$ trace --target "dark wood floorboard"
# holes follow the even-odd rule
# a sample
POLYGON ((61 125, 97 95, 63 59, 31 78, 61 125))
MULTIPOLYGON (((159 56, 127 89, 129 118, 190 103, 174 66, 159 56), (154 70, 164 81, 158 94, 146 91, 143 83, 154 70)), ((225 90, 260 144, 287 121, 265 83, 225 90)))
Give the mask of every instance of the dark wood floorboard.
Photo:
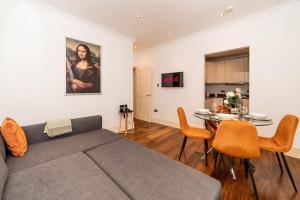
MULTIPOLYGON (((262 151, 261 158, 252 161, 256 168, 254 175, 259 193, 259 199, 264 200, 281 200, 300 199, 300 194, 294 192, 293 188, 285 168, 284 169, 284 173, 281 175, 279 166, 277 162, 275 154, 266 151, 262 151)), ((135 142, 143 145, 165 155, 170 158, 178 161, 178 157, 183 139, 179 129, 174 128, 154 123, 143 122, 139 120, 135 120, 135 128, 133 133, 128 133, 127 138, 135 142)), ((247 200, 254 199, 254 194, 250 178, 246 179, 243 168, 240 160, 235 160, 234 167, 237 177, 236 181, 232 180, 227 167, 223 165, 220 177, 218 178, 222 184, 222 199, 226 200, 237 199, 247 200)), ((205 165, 205 161, 200 159, 203 154, 203 140, 188 139, 185 150, 180 162, 209 175, 213 174, 213 167, 214 161, 213 154, 209 154, 209 162, 208 166, 205 165)), ((297 186, 300 191, 300 160, 286 156, 288 162, 297 186)))

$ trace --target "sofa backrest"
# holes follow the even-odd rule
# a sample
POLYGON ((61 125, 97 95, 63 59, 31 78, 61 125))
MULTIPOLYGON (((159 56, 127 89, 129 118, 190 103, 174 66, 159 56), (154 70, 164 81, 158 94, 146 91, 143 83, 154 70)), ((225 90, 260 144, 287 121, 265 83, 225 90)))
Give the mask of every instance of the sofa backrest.
MULTIPOLYGON (((5 144, 2 137, 2 135, 0 132, 0 153, 4 161, 6 160, 6 149, 5 144)), ((1 133, 1 128, 0 131, 1 133)))
POLYGON ((103 128, 102 127, 102 116, 98 115, 94 116, 84 117, 79 118, 71 119, 72 127, 72 132, 61 136, 53 137, 55 138, 50 138, 44 133, 45 123, 26 126, 22 127, 26 135, 27 139, 27 143, 30 144, 47 141, 50 140, 65 137, 76 134, 95 130, 103 128))
POLYGON ((5 162, 0 154, 0 199, 2 199, 2 195, 5 183, 7 179, 8 173, 8 169, 5 162))

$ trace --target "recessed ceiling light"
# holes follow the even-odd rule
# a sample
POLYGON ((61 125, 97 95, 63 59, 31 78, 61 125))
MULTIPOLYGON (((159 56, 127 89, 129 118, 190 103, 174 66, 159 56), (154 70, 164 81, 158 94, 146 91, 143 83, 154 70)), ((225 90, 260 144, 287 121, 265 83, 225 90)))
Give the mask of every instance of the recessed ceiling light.
POLYGON ((219 17, 222 17, 226 15, 227 14, 231 13, 233 11, 233 7, 232 6, 229 6, 225 7, 221 13, 220 12, 219 17))
POLYGON ((225 13, 229 13, 233 11, 233 7, 231 6, 227 6, 224 10, 225 13))
POLYGON ((139 15, 134 16, 138 19, 143 18, 141 17, 143 16, 139 15))

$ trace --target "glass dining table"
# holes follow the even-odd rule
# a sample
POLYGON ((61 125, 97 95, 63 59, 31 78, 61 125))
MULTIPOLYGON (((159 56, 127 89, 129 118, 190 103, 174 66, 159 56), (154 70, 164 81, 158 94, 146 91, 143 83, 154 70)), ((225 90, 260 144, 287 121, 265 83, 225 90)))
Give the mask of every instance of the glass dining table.
MULTIPOLYGON (((218 125, 224 120, 228 120, 228 118, 226 119, 222 118, 221 116, 216 113, 217 114, 207 113, 203 114, 198 112, 194 112, 193 115, 195 117, 201 119, 205 121, 205 125, 209 124, 213 129, 217 130, 218 125)), ((232 118, 231 120, 242 121, 246 121, 256 126, 266 126, 271 125, 273 124, 272 119, 266 118, 268 119, 253 119, 248 117, 248 115, 243 115, 245 116, 238 114, 237 114, 226 115, 229 116, 233 117, 232 118)), ((236 176, 232 166, 230 166, 230 172, 232 176, 233 179, 236 180, 236 176)), ((206 152, 209 153, 214 149, 212 147, 206 152)), ((206 158, 205 157, 204 154, 201 158, 202 159, 206 158)))
MULTIPOLYGON (((241 115, 237 114, 231 114, 235 117, 231 120, 242 121, 246 121, 251 123, 256 126, 266 126, 271 125, 273 124, 272 119, 266 118, 268 119, 254 119, 247 117, 247 115, 246 114, 243 118, 241 115)), ((218 118, 218 114, 202 114, 198 112, 194 112, 193 116, 194 116, 200 119, 207 121, 211 121, 215 123, 217 125, 223 121, 221 120, 226 120, 219 117, 218 118)))

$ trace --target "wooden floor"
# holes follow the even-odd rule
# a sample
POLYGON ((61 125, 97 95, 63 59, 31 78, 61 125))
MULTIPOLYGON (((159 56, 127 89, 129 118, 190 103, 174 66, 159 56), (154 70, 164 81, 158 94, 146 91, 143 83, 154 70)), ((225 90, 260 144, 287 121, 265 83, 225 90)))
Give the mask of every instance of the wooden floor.
MULTIPOLYGON (((285 168, 283 174, 280 173, 280 169, 275 154, 263 151, 261 155, 261 158, 253 161, 256 169, 254 175, 256 182, 260 199, 284 200, 295 199, 300 199, 300 192, 296 193, 294 191, 285 168)), ((128 133, 127 138, 135 142, 143 145, 169 157, 174 160, 178 160, 181 144, 182 146, 183 137, 178 129, 154 123, 149 123, 138 120, 135 120, 135 128, 133 133, 128 133)), ((222 172, 219 178, 222 184, 222 199, 235 199, 233 200, 241 199, 246 200, 251 199, 255 200, 250 178, 247 181, 242 166, 239 160, 235 160, 234 167, 237 177, 236 181, 232 180, 227 167, 222 167, 222 172)), ((213 167, 214 159, 212 154, 209 155, 209 161, 208 168, 205 164, 204 160, 200 160, 203 152, 203 141, 199 140, 188 139, 187 142, 185 151, 181 159, 181 162, 195 169, 205 173, 211 175, 213 171, 213 167)), ((286 156, 292 173, 299 190, 300 190, 300 160, 286 156)))

